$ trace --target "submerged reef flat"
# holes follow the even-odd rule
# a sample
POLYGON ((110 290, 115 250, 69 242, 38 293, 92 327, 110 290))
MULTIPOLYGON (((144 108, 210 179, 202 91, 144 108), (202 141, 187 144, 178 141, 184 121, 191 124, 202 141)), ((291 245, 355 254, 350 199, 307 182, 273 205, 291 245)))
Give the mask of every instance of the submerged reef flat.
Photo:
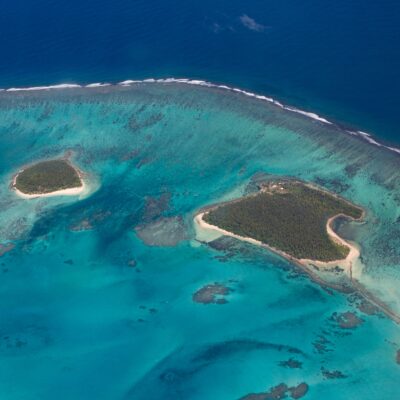
POLYGON ((259 193, 214 207, 203 215, 202 219, 210 225, 215 226, 239 236, 253 239, 299 260, 304 259, 328 262, 346 258, 350 251, 348 247, 331 237, 326 227, 333 217, 342 215, 355 219, 360 219, 363 214, 362 210, 341 198, 330 193, 310 186, 298 181, 282 180, 271 182, 261 188, 259 193))
POLYGON ((0 243, 0 257, 2 256, 13 249, 16 246, 12 243, 4 244, 0 243))
POLYGON ((13 181, 13 187, 19 195, 27 197, 36 197, 42 195, 72 195, 79 194, 83 189, 83 184, 79 172, 66 160, 60 159, 52 160, 42 161, 25 168, 16 175, 13 181))
MULTIPOLYGON (((0 258, 0 302, 1 324, 0 347, 0 392, 6 400, 79 398, 145 400, 185 398, 192 400, 233 400, 251 393, 265 399, 273 393, 290 399, 306 389, 302 382, 308 385, 304 400, 393 399, 398 395, 399 366, 394 361, 400 345, 397 324, 380 312, 383 306, 392 309, 394 318, 400 311, 400 156, 370 143, 340 127, 234 91, 177 83, 147 83, 0 93, 0 175, 0 242, 7 251, 0 258), (375 296, 372 304, 380 311, 366 314, 356 309, 365 296, 351 302, 352 294, 321 285, 314 275, 324 282, 350 283, 350 276, 334 268, 310 267, 314 276, 303 274, 297 264, 258 246, 208 231, 199 239, 192 218, 202 207, 248 196, 253 177, 273 176, 276 182, 286 177, 320 186, 365 209, 364 222, 333 222, 332 229, 345 241, 359 245, 361 256, 353 264, 353 280, 375 296), (53 196, 23 202, 8 185, 17 171, 40 160, 53 160, 70 151, 76 165, 102 184, 89 196, 53 196), (203 305, 192 300, 195 292, 215 283, 233 289, 226 295, 216 295, 214 299, 230 302, 223 305, 203 305), (321 369, 342 372, 347 379, 327 379, 321 369), (282 382, 281 391, 270 391, 282 382)), ((356 284, 348 286, 353 294, 363 292, 356 284)), ((326 229, 326 219, 320 229, 326 229)))
POLYGON ((184 224, 181 218, 177 217, 163 217, 151 222, 147 223, 135 227, 135 231, 138 237, 145 243, 150 246, 172 247, 177 245, 180 242, 188 238, 186 234, 184 224))
MULTIPOLYGON (((359 262, 360 253, 358 247, 338 236, 331 226, 337 219, 359 221, 366 215, 362 208, 335 194, 310 184, 290 179, 282 178, 278 181, 269 179, 257 184, 258 191, 241 198, 204 208, 194 219, 198 237, 204 235, 204 231, 213 231, 249 243, 263 247, 285 258, 308 274, 313 281, 323 286, 347 293, 353 293, 377 312, 381 311, 394 321, 400 324, 400 316, 360 283, 353 275, 353 265, 359 262), (324 272, 330 272, 334 277, 330 276, 324 272)), ((349 316, 348 327, 354 327, 362 322, 354 313, 344 313, 341 325, 346 325, 346 316, 349 316)), ((260 179, 256 176, 255 182, 260 179)), ((248 186, 251 188, 254 182, 248 186)))

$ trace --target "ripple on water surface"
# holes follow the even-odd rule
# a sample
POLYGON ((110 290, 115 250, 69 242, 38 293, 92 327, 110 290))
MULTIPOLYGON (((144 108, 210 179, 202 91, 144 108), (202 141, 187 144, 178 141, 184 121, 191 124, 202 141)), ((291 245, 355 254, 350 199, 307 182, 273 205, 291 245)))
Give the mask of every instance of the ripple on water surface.
POLYGON ((0 93, 0 171, 3 183, 0 189, 1 336, 0 387, 8 399, 33 398, 163 399, 238 399, 253 394, 266 394, 283 384, 288 397, 301 392, 306 399, 391 399, 397 392, 396 379, 400 370, 395 358, 400 345, 396 325, 356 299, 322 289, 284 260, 263 250, 226 238, 205 245, 196 241, 192 220, 197 209, 238 194, 256 174, 288 175, 317 183, 363 206, 367 211, 365 225, 347 227, 346 233, 360 244, 363 258, 356 277, 399 312, 399 290, 400 238, 398 225, 399 193, 399 156, 330 125, 237 92, 172 83, 143 83, 128 87, 73 88, 57 91, 0 93), (99 185, 89 197, 78 199, 63 197, 22 200, 7 186, 17 169, 36 160, 58 157, 72 151, 74 163, 99 185), (223 304, 193 302, 194 295, 210 284, 230 289, 223 304))

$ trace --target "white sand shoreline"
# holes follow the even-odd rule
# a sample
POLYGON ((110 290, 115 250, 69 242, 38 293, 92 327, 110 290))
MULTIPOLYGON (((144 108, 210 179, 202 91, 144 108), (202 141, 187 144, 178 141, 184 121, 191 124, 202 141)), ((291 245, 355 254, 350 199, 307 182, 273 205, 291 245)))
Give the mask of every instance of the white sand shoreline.
POLYGON ((359 249, 353 244, 346 241, 334 232, 331 226, 332 222, 337 218, 344 215, 343 214, 339 214, 330 218, 327 222, 327 233, 334 241, 350 249, 349 253, 345 259, 337 260, 326 262, 316 260, 304 259, 298 259, 284 252, 250 237, 244 237, 222 229, 217 226, 209 224, 203 220, 203 216, 208 213, 206 211, 196 215, 194 219, 195 223, 201 228, 203 229, 215 231, 223 235, 233 237, 239 240, 266 248, 271 251, 291 261, 294 261, 308 267, 312 264, 322 268, 338 266, 343 268, 347 273, 351 275, 352 264, 357 260, 360 255, 359 249))
POLYGON ((342 238, 332 229, 331 225, 336 218, 341 217, 348 217, 343 214, 338 214, 328 219, 326 227, 328 235, 337 243, 346 247, 350 250, 346 258, 327 262, 323 262, 316 260, 304 259, 298 260, 301 262, 317 265, 319 267, 326 267, 339 266, 345 269, 346 272, 351 275, 352 271, 351 272, 352 267, 360 255, 360 251, 356 245, 347 241, 342 238))
POLYGON ((81 182, 81 186, 59 190, 51 192, 46 193, 28 194, 20 191, 16 186, 16 181, 18 177, 25 169, 22 169, 13 177, 12 186, 11 186, 15 194, 19 197, 25 199, 35 199, 44 197, 67 196, 78 196, 88 192, 89 188, 88 184, 84 181, 83 175, 81 171, 74 167, 73 168, 77 173, 81 182))

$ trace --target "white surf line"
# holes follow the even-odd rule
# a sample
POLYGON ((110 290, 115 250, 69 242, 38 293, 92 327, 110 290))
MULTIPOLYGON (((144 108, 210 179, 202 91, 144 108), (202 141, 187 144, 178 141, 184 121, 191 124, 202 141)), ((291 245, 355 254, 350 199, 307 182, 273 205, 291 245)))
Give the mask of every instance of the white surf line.
POLYGON ((25 87, 17 88, 14 87, 6 89, 0 89, 0 91, 12 92, 35 91, 41 91, 58 89, 62 89, 85 88, 95 88, 109 86, 113 85, 110 83, 104 83, 98 82, 96 83, 91 83, 86 85, 74 84, 65 83, 56 85, 44 86, 25 87))
POLYGON ((110 86, 113 84, 107 83, 102 83, 98 82, 100 83, 94 83, 88 84, 83 87, 88 88, 92 88, 103 87, 110 86))
MULTIPOLYGON (((13 87, 6 89, 0 89, 1 92, 45 91, 46 90, 62 89, 85 88, 96 88, 110 86, 128 86, 145 83, 177 83, 200 86, 225 90, 242 94, 246 96, 271 103, 285 110, 303 115, 304 116, 325 124, 331 125, 335 125, 334 123, 322 117, 315 113, 299 109, 291 106, 287 106, 272 98, 264 95, 261 95, 238 88, 225 85, 216 84, 203 80, 199 80, 184 78, 163 78, 159 79, 153 78, 148 78, 141 80, 127 80, 116 83, 99 82, 91 83, 85 85, 65 83, 55 85, 27 87, 13 87)), ((344 130, 349 134, 360 138, 375 146, 382 147, 392 152, 400 154, 400 148, 384 145, 373 138, 371 134, 361 131, 356 131, 344 130)))
POLYGON ((63 84, 44 86, 28 87, 16 88, 12 87, 12 88, 5 89, 6 92, 12 92, 31 91, 39 91, 53 89, 57 89, 76 88, 80 88, 83 86, 76 84, 69 84, 65 83, 63 84))

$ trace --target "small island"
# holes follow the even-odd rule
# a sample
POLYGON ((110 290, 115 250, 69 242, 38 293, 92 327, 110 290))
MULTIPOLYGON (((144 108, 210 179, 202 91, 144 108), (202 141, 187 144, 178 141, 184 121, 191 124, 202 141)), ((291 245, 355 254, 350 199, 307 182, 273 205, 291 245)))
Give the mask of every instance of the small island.
POLYGON ((361 219, 364 213, 363 209, 336 195, 325 190, 297 180, 283 179, 278 181, 270 181, 262 185, 257 193, 212 207, 196 216, 196 221, 201 227, 216 230, 223 234, 235 237, 245 241, 264 246, 291 260, 297 261, 303 264, 312 263, 319 265, 332 265, 341 261, 347 261, 347 267, 351 266, 351 261, 359 255, 358 249, 338 236, 332 228, 332 222, 339 216, 355 220, 361 219))
POLYGON ((28 167, 19 172, 14 178, 12 186, 20 197, 27 198, 32 198, 49 196, 68 195, 77 195, 83 192, 85 185, 82 179, 81 173, 66 159, 57 159, 53 160, 42 161, 28 167))

